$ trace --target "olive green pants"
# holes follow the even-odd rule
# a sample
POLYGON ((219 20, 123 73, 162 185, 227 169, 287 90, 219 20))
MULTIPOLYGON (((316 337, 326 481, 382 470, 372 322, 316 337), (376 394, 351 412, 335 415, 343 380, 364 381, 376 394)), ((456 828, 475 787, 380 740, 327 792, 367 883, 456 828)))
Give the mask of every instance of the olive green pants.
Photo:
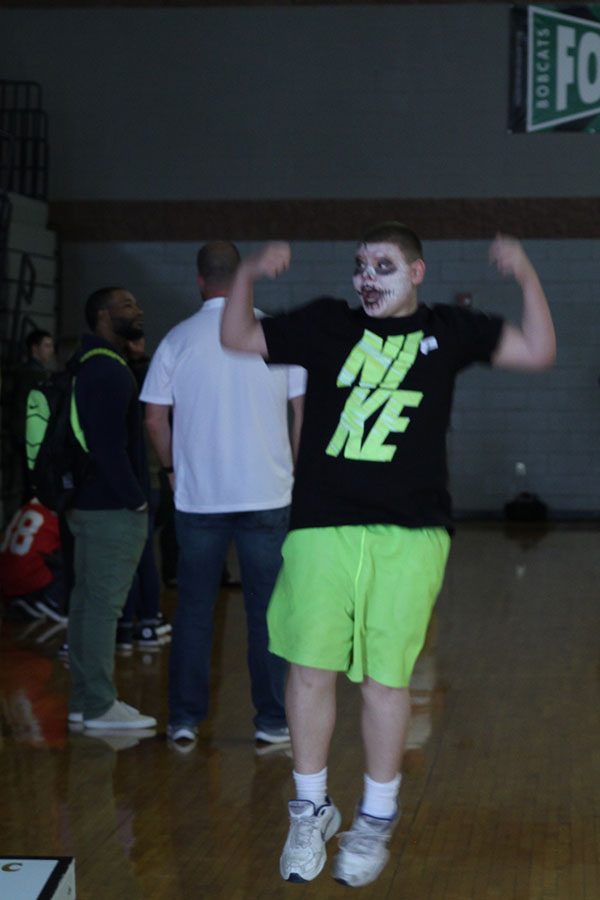
POLYGON ((95 718, 105 713, 112 705, 117 695, 113 677, 117 622, 126 600, 147 536, 147 513, 130 511, 126 509, 93 511, 74 509, 68 513, 68 524, 74 538, 74 586, 70 599, 68 632, 71 691, 69 706, 70 712, 83 712, 85 719, 95 718))

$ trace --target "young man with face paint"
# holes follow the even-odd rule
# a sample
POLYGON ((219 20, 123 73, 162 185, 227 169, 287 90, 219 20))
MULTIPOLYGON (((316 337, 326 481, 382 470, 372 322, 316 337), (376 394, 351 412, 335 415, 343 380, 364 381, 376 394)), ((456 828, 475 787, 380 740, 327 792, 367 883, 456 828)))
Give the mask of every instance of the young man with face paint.
POLYGON ((362 702, 361 722, 366 767, 363 792, 350 831, 341 835, 332 877, 353 887, 368 884, 379 875, 389 856, 387 845, 398 816, 399 772, 410 713, 409 682, 443 578, 452 527, 445 449, 455 376, 474 362, 515 369, 540 370, 554 363, 555 337, 549 309, 537 274, 518 240, 499 235, 491 245, 490 260, 502 274, 515 278, 524 299, 519 325, 478 312, 442 305, 420 306, 416 293, 426 273, 419 237, 400 223, 385 223, 369 231, 357 247, 353 285, 361 300, 360 309, 350 309, 345 302, 325 297, 289 314, 256 321, 252 307, 252 285, 260 278, 275 278, 290 266, 290 247, 283 243, 268 244, 240 264, 222 322, 222 341, 227 348, 257 353, 273 363, 296 363, 309 370, 304 419, 293 498, 290 531, 283 549, 284 562, 269 608, 270 649, 291 662, 285 702, 292 741, 297 798, 289 803, 290 829, 280 862, 281 877, 291 882, 311 881, 326 863, 325 842, 339 830, 341 815, 327 795, 327 758, 336 716, 335 682, 340 670, 361 686, 362 702))

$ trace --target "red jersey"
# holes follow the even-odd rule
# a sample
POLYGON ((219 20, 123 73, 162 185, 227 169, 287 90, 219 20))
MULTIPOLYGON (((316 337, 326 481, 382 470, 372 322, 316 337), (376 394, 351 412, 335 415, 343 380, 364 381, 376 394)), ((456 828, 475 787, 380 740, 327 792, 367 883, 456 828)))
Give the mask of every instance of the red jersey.
POLYGON ((46 562, 47 558, 58 551, 60 547, 60 541, 58 517, 34 498, 21 508, 14 516, 7 528, 0 545, 0 592, 5 599, 26 595, 42 589, 53 580, 53 574, 46 562))

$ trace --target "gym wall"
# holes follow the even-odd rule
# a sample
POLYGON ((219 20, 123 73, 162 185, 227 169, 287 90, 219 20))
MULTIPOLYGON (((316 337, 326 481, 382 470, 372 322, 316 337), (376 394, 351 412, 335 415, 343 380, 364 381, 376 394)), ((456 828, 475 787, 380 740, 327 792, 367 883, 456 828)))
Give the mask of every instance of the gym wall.
POLYGON ((365 225, 394 216, 416 227, 424 238, 429 273, 421 296, 427 301, 453 302, 457 293, 470 292, 477 306, 518 316, 518 291, 488 268, 487 246, 497 228, 521 236, 544 281, 556 320, 559 344, 558 366, 549 373, 529 377, 474 369, 460 379, 449 445, 453 492, 458 511, 494 515, 518 489, 538 491, 555 515, 595 517, 600 509, 600 481, 597 348, 599 343, 600 209, 597 136, 573 133, 514 135, 507 133, 509 5, 495 3, 204 6, 178 5, 124 7, 89 3, 60 8, 25 8, 16 2, 0 10, 0 33, 4 36, 0 78, 41 82, 51 130, 50 214, 63 242, 63 333, 79 330, 84 296, 103 283, 122 283, 134 291, 144 308, 152 347, 171 324, 198 308, 193 259, 198 243, 214 237, 232 237, 245 252, 267 237, 292 238, 295 263, 283 281, 260 288, 258 301, 270 311, 291 307, 325 291, 350 298, 353 242, 365 225), (526 475, 516 476, 516 463, 525 463, 526 475))

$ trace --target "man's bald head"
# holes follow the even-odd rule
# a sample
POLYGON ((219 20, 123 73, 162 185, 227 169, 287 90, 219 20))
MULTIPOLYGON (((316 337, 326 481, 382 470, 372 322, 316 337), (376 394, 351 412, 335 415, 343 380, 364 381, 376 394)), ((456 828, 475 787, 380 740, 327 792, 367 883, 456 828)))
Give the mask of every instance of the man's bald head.
POLYGON ((212 296, 218 296, 226 294, 240 261, 240 255, 235 245, 228 241, 217 240, 209 242, 202 246, 197 254, 197 270, 203 297, 207 299, 212 296))

